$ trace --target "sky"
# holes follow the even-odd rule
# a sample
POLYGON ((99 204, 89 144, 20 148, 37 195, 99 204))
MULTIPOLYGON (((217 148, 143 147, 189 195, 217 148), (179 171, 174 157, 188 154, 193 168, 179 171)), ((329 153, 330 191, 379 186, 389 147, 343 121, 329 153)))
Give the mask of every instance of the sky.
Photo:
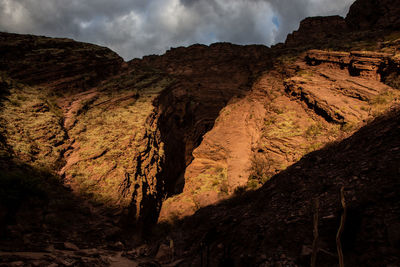
POLYGON ((285 40, 287 34, 298 28, 300 20, 306 17, 313 16, 339 15, 345 16, 354 0, 0 0, 0 31, 28 34, 43 35, 53 37, 67 37, 80 41, 93 43, 111 48, 126 60, 152 54, 161 54, 172 47, 185 46, 197 43, 206 44, 217 42, 229 42, 237 44, 258 44, 271 45, 285 40))

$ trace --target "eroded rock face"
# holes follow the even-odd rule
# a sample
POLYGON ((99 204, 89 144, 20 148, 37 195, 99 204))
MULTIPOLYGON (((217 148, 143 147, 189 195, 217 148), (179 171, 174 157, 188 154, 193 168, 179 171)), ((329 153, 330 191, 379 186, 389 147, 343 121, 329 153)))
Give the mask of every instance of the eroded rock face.
POLYGON ((358 43, 366 42, 373 43, 373 39, 382 38, 382 33, 400 29, 400 21, 399 17, 400 11, 397 0, 386 0, 382 1, 374 0, 360 0, 353 3, 345 19, 339 16, 319 17, 313 17, 307 18, 300 22, 299 29, 288 35, 285 43, 285 47, 294 48, 301 46, 305 47, 324 48, 335 48, 339 47, 348 48, 347 43, 353 42, 354 46, 358 43))
MULTIPOLYGON (((113 253, 97 249, 107 244, 111 249, 128 250, 117 238, 121 221, 129 229, 138 231, 150 229, 158 220, 172 220, 198 212, 177 230, 157 249, 140 249, 124 252, 132 257, 154 254, 160 262, 170 263, 176 256, 190 259, 187 266, 202 262, 204 250, 211 251, 213 264, 220 260, 233 260, 241 266, 308 263, 312 236, 313 198, 321 199, 321 247, 330 254, 320 262, 336 264, 334 241, 341 210, 338 194, 341 184, 346 187, 346 200, 352 210, 349 221, 350 229, 358 229, 343 242, 352 248, 345 253, 357 267, 376 260, 378 265, 388 259, 398 259, 398 212, 396 189, 398 185, 398 111, 362 130, 352 138, 314 153, 328 143, 344 139, 376 116, 389 110, 400 98, 398 39, 372 44, 369 52, 347 46, 344 51, 311 50, 301 55, 297 53, 285 55, 297 49, 303 53, 306 46, 319 47, 318 42, 335 39, 337 34, 348 30, 342 18, 335 16, 327 18, 310 18, 302 22, 299 31, 290 37, 286 48, 270 49, 264 46, 240 46, 223 43, 176 48, 161 56, 151 56, 125 63, 110 50, 69 40, 7 34, 1 34, 1 48, 9 52, 0 59, 2 74, 0 78, 0 174, 7 174, 7 181, 0 180, 2 190, 21 186, 22 200, 0 194, 0 218, 15 219, 17 225, 10 228, 11 238, 28 243, 19 246, 31 249, 61 242, 45 235, 33 235, 39 241, 29 242, 32 235, 25 233, 26 229, 43 228, 46 234, 62 232, 61 245, 71 241, 78 247, 70 246, 93 264, 98 264, 99 254, 109 258, 113 253), (65 201, 72 199, 70 190, 61 187, 47 195, 55 199, 51 205, 23 179, 41 180, 57 172, 72 192, 90 200, 94 205, 76 199, 68 205, 65 201), (53 222, 60 228, 56 232, 46 227, 53 222), (83 247, 96 247, 93 257, 83 247), (23 206, 23 216, 17 216, 18 205, 23 206), (15 202, 9 208, 2 199, 15 202), (89 246, 81 240, 89 238, 93 245, 89 246), (23 177, 19 184, 15 183, 14 176, 23 177), (48 75, 47 62, 54 66, 48 75), (364 255, 355 250, 361 247, 364 255), (233 197, 229 202, 217 203, 233 197), (57 225, 59 217, 63 224, 57 225)), ((72 264, 66 251, 54 251, 50 253, 58 253, 61 265, 72 264)), ((23 256, 3 254, 5 265, 23 256)), ((39 264, 50 264, 46 254, 41 256, 39 264)), ((121 258, 115 264, 133 264, 121 258)), ((6 226, 1 219, 0 231, 6 226)))
POLYGON ((277 72, 263 73, 255 81, 251 89, 244 97, 231 99, 220 113, 212 129, 205 134, 200 144, 193 152, 194 159, 186 168, 184 176, 185 183, 183 192, 164 201, 159 220, 170 220, 177 217, 191 215, 201 207, 214 204, 229 197, 241 188, 256 188, 278 172, 297 161, 304 155, 355 130, 367 120, 386 108, 399 96, 398 92, 380 81, 379 69, 389 62, 390 54, 367 52, 336 52, 312 50, 292 65, 284 67, 295 70, 289 79, 277 72))
POLYGON ((201 210, 191 217, 186 219, 176 228, 172 237, 175 241, 177 257, 189 258, 185 266, 201 264, 203 255, 198 251, 210 251, 210 265, 226 260, 239 265, 253 266, 262 263, 268 266, 278 263, 283 265, 293 261, 293 266, 306 266, 310 263, 313 239, 312 232, 314 224, 313 219, 315 212, 315 199, 319 199, 318 220, 319 241, 317 262, 324 266, 337 266, 335 239, 343 209, 340 200, 340 189, 344 187, 344 197, 347 208, 346 226, 354 231, 343 232, 341 239, 346 266, 373 266, 383 264, 400 264, 398 243, 400 239, 398 231, 393 229, 399 225, 398 213, 400 209, 397 191, 399 187, 399 171, 397 167, 400 158, 399 125, 399 109, 364 127, 351 137, 308 155, 289 168, 274 177, 259 190, 238 196, 229 201, 208 207, 201 210))
POLYGON ((1 37, 1 51, 5 53, 1 58, 2 82, 7 89, 2 96, 1 115, 2 157, 3 151, 13 159, 54 174, 58 173, 63 180, 64 184, 95 202, 110 207, 129 208, 130 225, 134 225, 138 220, 147 221, 156 213, 152 209, 160 205, 163 193, 162 186, 162 179, 157 176, 163 165, 163 146, 158 129, 157 120, 157 111, 155 100, 171 82, 167 75, 155 72, 127 69, 121 58, 109 49, 89 44, 80 43, 67 39, 59 39, 3 33, 1 37), (142 212, 140 207, 150 207, 151 212, 142 212))
POLYGON ((265 46, 237 46, 229 44, 216 44, 209 47, 197 45, 192 47, 175 49, 160 57, 150 57, 138 62, 134 61, 123 67, 118 56, 114 58, 111 51, 95 46, 77 43, 69 40, 5 34, 4 45, 10 53, 19 49, 19 54, 9 55, 4 59, 3 65, 14 59, 7 73, 7 83, 12 84, 12 91, 4 108, 5 132, 16 157, 27 163, 57 171, 66 184, 76 192, 96 202, 125 209, 122 214, 126 215, 124 222, 141 229, 156 222, 162 201, 167 196, 182 190, 183 174, 186 167, 193 159, 192 150, 200 143, 203 136, 212 126, 220 111, 232 97, 243 97, 249 90, 254 74, 270 65, 268 50, 265 46), (57 64, 54 72, 46 73, 44 62, 57 64), (24 69, 25 62, 30 62, 37 70, 35 77, 30 69, 24 69), (110 71, 100 80, 100 73, 95 70, 110 71), (100 57, 100 53, 105 53, 97 63, 93 58, 100 57), (141 70, 146 66, 153 70, 141 70), (153 69, 160 68, 162 72, 153 69), (15 80, 22 82, 18 85, 15 80))
POLYGON ((299 98, 309 107, 315 110, 316 113, 322 116, 328 121, 342 124, 345 123, 354 123, 355 121, 364 120, 371 114, 371 105, 378 96, 384 94, 389 98, 388 91, 393 89, 381 82, 380 70, 389 64, 391 54, 368 52, 331 52, 325 51, 313 50, 306 53, 305 60, 308 66, 301 66, 302 70, 299 75, 285 81, 286 91, 292 96, 299 98))
POLYGON ((0 71, 6 71, 10 77, 29 85, 38 85, 43 84, 47 87, 51 87, 61 94, 73 90, 82 90, 94 86, 100 81, 118 72, 123 62, 122 58, 108 48, 86 43, 76 42, 70 39, 63 38, 53 38, 7 33, 0 33, 0 71))
MULTIPOLYGON (((245 187, 257 188, 273 175, 299 159, 303 155, 340 136, 342 126, 355 127, 378 111, 374 102, 384 101, 380 108, 385 109, 393 100, 392 90, 380 82, 394 73, 398 73, 398 57, 386 53, 364 52, 330 52, 313 50, 308 52, 306 58, 280 66, 281 72, 266 74, 281 51, 274 51, 264 46, 241 46, 224 43, 172 49, 162 56, 151 56, 125 64, 109 50, 85 44, 76 44, 70 40, 16 35, 16 41, 4 46, 10 51, 20 49, 7 74, 12 88, 6 107, 8 116, 4 116, 8 143, 19 158, 29 163, 57 169, 68 186, 97 202, 122 208, 126 223, 142 228, 156 222, 163 202, 166 198, 178 194, 165 202, 161 211, 163 219, 191 214, 200 207, 215 203, 234 194, 235 190, 245 187), (35 63, 38 76, 25 74, 23 56, 35 63), (58 66, 48 79, 45 71, 44 58, 58 66), (20 89, 16 83, 19 79, 24 83, 20 89), (24 45, 25 41, 33 39, 32 45, 24 45), (108 71, 101 81, 101 71, 108 71), (94 60, 103 53, 98 63, 94 60), (55 90, 60 90, 58 95, 53 94, 55 90), (310 144, 317 139, 318 145, 310 144)), ((301 32, 311 34, 313 26, 326 34, 330 20, 338 31, 345 29, 341 17, 331 17, 327 19, 315 18, 304 21, 301 32)), ((6 56, 3 65, 10 61, 11 56, 6 56)))
POLYGON ((260 134, 260 130, 265 111, 263 100, 267 100, 266 95, 261 95, 259 91, 252 88, 245 96, 232 98, 220 112, 212 128, 208 132, 204 134, 200 143, 192 153, 193 159, 187 166, 183 175, 184 185, 181 193, 166 200, 163 204, 159 220, 162 221, 193 214, 198 208, 214 204, 219 201, 228 197, 234 193, 235 188, 246 185, 250 171, 252 154, 260 134))
POLYGON ((299 29, 288 35, 284 45, 291 46, 313 44, 323 42, 326 38, 330 38, 339 34, 347 31, 347 26, 345 21, 343 17, 337 16, 331 16, 327 17, 310 17, 303 20, 300 23, 299 29))
POLYGON ((322 63, 327 64, 331 64, 334 66, 339 67, 343 69, 346 68, 352 76, 359 76, 376 80, 380 81, 382 79, 380 74, 381 74, 383 69, 385 69, 396 60, 392 55, 394 54, 365 51, 339 52, 332 52, 317 50, 312 50, 307 52, 306 59, 307 63, 311 65, 317 65, 322 63))
POLYGON ((346 22, 349 27, 354 30, 360 30, 385 29, 399 29, 400 25, 400 7, 398 1, 394 0, 364 0, 360 1, 355 1, 353 5, 351 6, 348 14, 346 17, 346 22))
MULTIPOLYGON (((130 64, 138 66, 149 66, 163 70, 170 74, 175 79, 176 83, 163 93, 159 99, 159 107, 161 114, 159 121, 159 126, 165 150, 166 160, 161 176, 169 182, 165 183, 168 196, 181 192, 187 180, 185 170, 195 157, 192 152, 202 141, 204 134, 212 128, 215 120, 224 106, 234 98, 242 98, 250 91, 252 82, 258 72, 269 67, 271 63, 269 49, 264 46, 241 46, 223 43, 208 46, 196 45, 185 48, 172 49, 162 56, 145 57, 142 61, 134 60, 130 64)), ((188 203, 190 207, 194 203, 188 203)))
POLYGON ((161 203, 166 194, 167 180, 162 175, 165 164, 165 144, 159 128, 160 118, 164 111, 164 107, 160 103, 164 92, 174 84, 173 79, 164 73, 158 71, 127 68, 120 73, 102 82, 98 86, 84 92, 61 98, 58 103, 64 113, 64 127, 69 137, 69 146, 64 155, 66 162, 60 172, 65 182, 75 190, 95 201, 122 210, 123 224, 134 230, 140 231, 156 222, 161 203))
MULTIPOLYGON (((59 98, 51 105, 42 102, 35 104, 33 112, 50 112, 54 104, 61 110, 63 119, 56 130, 57 144, 56 154, 50 154, 40 147, 36 148, 39 162, 66 160, 60 172, 66 183, 77 191, 100 202, 125 208, 126 223, 141 228, 156 222, 165 196, 178 195, 165 201, 161 213, 161 219, 192 214, 198 208, 215 203, 233 194, 238 187, 259 186, 271 176, 297 160, 305 153, 318 147, 311 145, 311 139, 307 136, 317 134, 319 145, 332 140, 328 136, 336 129, 328 123, 351 124, 353 128, 371 115, 370 102, 388 90, 380 81, 379 70, 395 60, 389 54, 368 52, 330 52, 313 50, 308 52, 305 61, 301 60, 290 68, 298 69, 297 73, 283 83, 284 76, 277 74, 260 76, 261 72, 271 67, 270 49, 262 46, 238 46, 222 43, 209 46, 195 45, 188 48, 173 49, 162 56, 146 57, 142 60, 134 60, 116 74, 88 90, 59 98), (253 180, 261 172, 269 173, 259 180, 253 180), (140 70, 148 67, 162 72, 140 70), (294 113, 302 115, 302 119, 294 113)), ((40 85, 50 91, 54 83, 40 85)), ((41 91, 31 90, 40 97, 41 91)))

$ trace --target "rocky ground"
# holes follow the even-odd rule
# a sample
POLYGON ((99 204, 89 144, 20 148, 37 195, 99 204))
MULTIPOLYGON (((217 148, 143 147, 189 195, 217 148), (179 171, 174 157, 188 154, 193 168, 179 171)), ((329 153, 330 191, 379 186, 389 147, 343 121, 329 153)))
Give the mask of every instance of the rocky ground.
POLYGON ((286 42, 270 48, 256 45, 242 46, 225 43, 175 48, 160 56, 150 56, 126 62, 109 49, 72 40, 0 33, 0 200, 0 266, 6 266, 288 266, 309 265, 312 252, 317 253, 317 265, 336 266, 338 261, 335 240, 343 210, 339 193, 343 187, 346 207, 345 230, 341 236, 346 266, 399 266, 399 200, 397 196, 399 171, 398 128, 400 74, 398 17, 395 1, 358 0, 350 9, 349 15, 344 19, 338 16, 309 18, 302 21, 299 30, 288 36, 286 42), (318 226, 319 238, 314 243, 313 229, 318 226))

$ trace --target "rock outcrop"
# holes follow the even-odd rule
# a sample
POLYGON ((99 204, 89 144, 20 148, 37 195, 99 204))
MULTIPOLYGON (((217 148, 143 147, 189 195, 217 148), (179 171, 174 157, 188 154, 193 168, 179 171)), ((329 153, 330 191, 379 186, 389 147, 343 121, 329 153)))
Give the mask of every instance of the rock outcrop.
POLYGON ((350 8, 349 12, 346 17, 346 22, 349 27, 354 30, 366 30, 371 31, 371 30, 394 29, 400 29, 400 20, 399 16, 400 12, 398 1, 394 0, 363 0, 361 1, 355 1, 353 5, 350 8))
POLYGON ((305 58, 308 66, 303 65, 302 70, 298 72, 300 75, 295 76, 285 81, 286 92, 292 96, 302 100, 310 108, 314 109, 316 113, 322 116, 328 121, 342 124, 346 123, 351 124, 357 121, 364 120, 372 113, 371 105, 378 96, 390 98, 390 87, 382 83, 380 78, 379 69, 388 64, 390 55, 382 53, 366 52, 332 52, 312 50, 308 52, 305 58))
POLYGON ((0 70, 7 73, 9 77, 29 85, 39 85, 43 84, 47 87, 53 88, 56 92, 61 94, 73 90, 83 90, 92 87, 102 80, 118 72, 121 68, 123 59, 114 52, 107 48, 91 44, 77 42, 70 39, 62 38, 52 38, 29 35, 23 35, 8 33, 0 33, 0 70))
POLYGON ((382 1, 374 0, 360 0, 353 3, 345 19, 339 16, 319 17, 313 17, 307 18, 300 22, 299 29, 288 35, 285 43, 285 47, 295 49, 300 46, 304 47, 325 48, 337 49, 337 47, 355 49, 348 47, 348 44, 357 45, 361 45, 365 42, 364 46, 367 47, 376 41, 377 38, 383 38, 385 32, 398 30, 400 27, 400 21, 399 16, 400 10, 397 0, 386 0, 382 1))
POLYGON ((356 129, 367 120, 378 114, 392 104, 400 96, 398 92, 381 82, 379 71, 388 65, 391 59, 391 54, 368 52, 335 52, 310 50, 291 67, 296 71, 282 83, 283 77, 278 73, 264 73, 254 82, 250 91, 242 97, 232 99, 220 113, 212 129, 204 135, 203 140, 193 152, 193 161, 187 166, 183 177, 185 182, 182 193, 169 199, 163 203, 160 220, 170 220, 180 216, 192 215, 197 209, 217 202, 228 197, 241 188, 246 187, 256 187, 263 183, 276 173, 300 159, 303 155, 356 129))
POLYGON ((251 266, 258 265, 309 265, 312 242, 314 199, 320 199, 318 257, 319 264, 336 265, 335 237, 342 210, 339 199, 340 188, 344 186, 348 215, 342 240, 345 258, 349 265, 360 266, 399 263, 398 198, 399 155, 398 132, 400 69, 398 32, 389 25, 397 25, 395 1, 358 0, 345 20, 338 16, 309 18, 301 22, 299 30, 288 37, 286 44, 271 48, 258 45, 242 46, 225 43, 174 48, 159 56, 150 56, 126 62, 109 49, 72 40, 2 33, 0 39, 0 249, 1 265, 46 265, 53 261, 60 265, 154 264, 149 257, 168 265, 218 264, 251 266), (164 236, 168 228, 173 228, 160 242, 132 248, 152 232, 164 236), (31 251, 26 254, 12 253, 13 249, 31 251))
POLYGON ((398 244, 400 240, 398 214, 400 209, 397 191, 399 187, 399 173, 398 164, 400 160, 399 125, 399 109, 381 117, 349 138, 303 157, 300 161, 274 177, 259 190, 251 193, 239 195, 225 202, 202 209, 194 215, 182 221, 170 237, 174 240, 176 256, 186 260, 183 266, 195 265, 208 260, 212 266, 224 261, 241 266, 269 266, 273 265, 308 266, 311 260, 314 236, 313 231, 317 223, 318 227, 317 264, 324 266, 337 266, 338 259, 335 240, 343 210, 340 199, 340 189, 344 187, 344 200, 347 207, 347 214, 344 224, 346 230, 342 233, 341 238, 345 264, 351 266, 399 265, 400 261, 398 244), (316 212, 316 199, 320 203, 316 212), (318 221, 313 220, 318 213, 318 221))
MULTIPOLYGON (((141 228, 156 222, 160 211, 162 220, 190 214, 202 207, 219 201, 230 196, 239 188, 258 187, 273 175, 296 161, 304 154, 339 136, 331 122, 353 130, 361 123, 389 105, 398 96, 388 87, 380 82, 390 73, 397 73, 396 57, 387 53, 365 52, 331 52, 312 50, 302 59, 294 64, 286 65, 282 73, 261 74, 273 67, 273 60, 278 56, 265 46, 240 46, 224 43, 172 49, 162 56, 151 56, 124 64, 107 49, 81 44, 75 44, 71 41, 38 37, 34 44, 40 43, 48 62, 59 61, 55 48, 71 42, 78 51, 64 58, 63 68, 57 70, 47 84, 45 76, 37 80, 27 76, 25 80, 19 78, 25 72, 22 59, 17 56, 6 76, 12 88, 3 118, 8 142, 17 158, 36 166, 43 166, 58 170, 66 185, 94 201, 123 209, 124 222, 141 228), (85 65, 90 71, 92 59, 99 53, 106 53, 98 65, 109 64, 109 71, 102 81, 96 71, 83 72, 80 68, 85 65), (318 135, 318 145, 312 145, 308 135, 318 135), (305 120, 293 116, 293 112, 304 115, 305 120), (76 59, 80 59, 78 70, 73 68, 76 59), (85 74, 91 77, 85 85, 85 74), (15 80, 25 83, 17 86, 15 80), (260 172, 267 173, 260 178, 260 172), (62 87, 65 83, 72 87, 62 87), (29 99, 38 99, 34 103, 29 99)), ((32 38, 18 36, 16 46, 22 55, 29 55, 30 45, 23 50, 23 40, 32 38)), ((44 72, 43 60, 37 60, 34 52, 32 56, 25 59, 35 62, 39 74, 44 72)), ((12 44, 7 49, 13 52, 12 44)))
MULTIPOLYGON (((257 72, 270 66, 268 48, 263 46, 237 46, 229 44, 215 44, 210 47, 197 45, 187 48, 174 49, 163 56, 146 58, 140 62, 133 61, 123 66, 119 57, 115 57, 113 52, 99 47, 76 43, 70 40, 15 35, 16 40, 8 41, 7 51, 19 50, 6 74, 6 80, 12 87, 3 110, 4 129, 15 156, 26 163, 58 171, 64 182, 76 192, 89 198, 94 202, 124 209, 124 223, 142 228, 156 222, 162 201, 167 196, 181 191, 184 182, 182 174, 193 159, 192 151, 201 141, 203 136, 212 126, 220 111, 231 98, 244 96, 250 89, 251 83, 257 72), (102 73, 92 70, 93 58, 99 57, 99 53, 105 53, 99 61, 98 70, 110 71, 99 80, 102 73), (42 54, 47 61, 64 67, 56 68, 51 74, 46 73, 42 54), (24 64, 31 61, 36 67, 37 76, 24 74, 27 70, 24 64), (41 46, 41 53, 31 52, 37 48, 23 43, 28 41, 41 46), (51 75, 51 79, 46 79, 43 75, 51 75)), ((4 46, 7 42, 6 37, 11 39, 15 36, 5 34, 4 46)), ((12 57, 7 56, 5 65, 12 57)))
MULTIPOLYGON (((162 139, 165 144, 164 148, 166 161, 161 175, 165 180, 166 191, 168 196, 181 193, 187 181, 186 167, 194 160, 193 150, 202 142, 204 136, 213 126, 222 109, 232 100, 245 97, 251 89, 251 85, 258 72, 271 67, 269 48, 262 46, 241 46, 224 43, 220 43, 209 46, 195 45, 185 48, 178 48, 168 51, 165 55, 145 57, 142 61, 134 60, 129 64, 138 67, 150 67, 160 69, 170 74, 176 80, 175 84, 160 96, 159 103, 161 115, 159 119, 159 126, 162 139)), ((187 209, 193 209, 192 195, 187 202, 187 209)), ((223 182, 217 180, 218 186, 214 186, 218 192, 223 182)), ((211 190, 214 195, 216 190, 211 190)))
POLYGON ((343 17, 337 16, 331 16, 327 17, 310 17, 303 20, 300 23, 299 29, 288 35, 284 45, 293 47, 300 45, 302 46, 310 44, 314 44, 323 42, 330 38, 340 35, 347 31, 347 26, 345 21, 343 17))

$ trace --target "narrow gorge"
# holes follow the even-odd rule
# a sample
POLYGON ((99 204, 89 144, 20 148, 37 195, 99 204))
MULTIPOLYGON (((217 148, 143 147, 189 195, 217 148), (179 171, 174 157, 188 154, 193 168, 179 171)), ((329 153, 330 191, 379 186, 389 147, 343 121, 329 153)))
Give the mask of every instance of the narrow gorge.
POLYGON ((335 234, 343 212, 339 193, 343 190, 348 210, 348 219, 342 241, 346 260, 352 266, 377 266, 381 263, 399 263, 399 169, 400 39, 397 1, 358 0, 352 5, 346 19, 338 16, 305 18, 298 30, 288 35, 286 42, 272 46, 219 43, 172 48, 162 54, 126 61, 108 48, 69 39, 7 33, 0 33, 0 255, 0 266, 20 260, 41 266, 57 261, 60 266, 74 266, 83 262, 89 266, 112 266, 114 260, 119 264, 166 264, 170 266, 203 266, 206 262, 213 266, 232 261, 238 266, 308 266, 314 250, 313 227, 319 226, 319 265, 336 266, 335 234), (28 256, 12 253, 28 251, 28 256), (73 258, 73 265, 64 262, 73 258))

